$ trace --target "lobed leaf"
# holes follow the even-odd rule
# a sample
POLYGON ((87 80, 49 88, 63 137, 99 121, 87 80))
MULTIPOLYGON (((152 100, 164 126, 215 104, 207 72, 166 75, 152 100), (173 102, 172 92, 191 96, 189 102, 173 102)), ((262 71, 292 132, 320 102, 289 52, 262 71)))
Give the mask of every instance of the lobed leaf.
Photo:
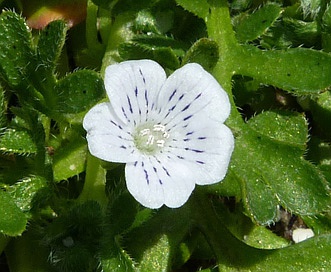
POLYGON ((319 235, 300 243, 283 248, 262 250, 249 246, 235 238, 217 217, 212 206, 201 202, 199 207, 195 207, 200 211, 195 214, 205 236, 215 253, 217 258, 219 271, 289 271, 289 269, 295 271, 323 271, 328 269, 331 264, 331 260, 329 257, 331 253, 330 234, 319 235))
POLYGON ((275 220, 276 215, 276 206, 281 205, 286 209, 299 215, 311 215, 326 211, 330 204, 330 195, 327 187, 325 178, 317 168, 303 158, 304 148, 304 140, 307 136, 307 130, 305 118, 299 114, 291 114, 278 112, 275 117, 275 113, 263 113, 252 119, 248 122, 246 130, 236 141, 236 147, 233 156, 233 164, 231 169, 233 170, 242 184, 242 188, 245 206, 250 216, 259 224, 268 224, 275 220), (281 128, 288 127, 281 133, 281 128))
POLYGON ((82 112, 88 109, 93 105, 97 103, 104 95, 104 87, 103 82, 99 74, 93 71, 89 70, 80 70, 73 73, 58 81, 55 87, 56 93, 58 94, 59 100, 55 112, 68 113, 77 113, 82 112))
POLYGON ((265 33, 274 23, 279 17, 282 12, 282 8, 276 4, 271 3, 267 4, 251 14, 243 17, 235 27, 234 29, 236 33, 236 37, 238 41, 244 43, 249 41, 253 41, 265 33))
POLYGON ((298 95, 304 95, 316 93, 331 86, 331 77, 329 76, 331 73, 331 55, 324 52, 310 49, 300 48, 294 48, 286 50, 273 50, 263 51, 258 49, 253 46, 243 46, 241 61, 237 73, 246 76, 250 76, 263 83, 277 87, 287 91, 293 92, 298 95))

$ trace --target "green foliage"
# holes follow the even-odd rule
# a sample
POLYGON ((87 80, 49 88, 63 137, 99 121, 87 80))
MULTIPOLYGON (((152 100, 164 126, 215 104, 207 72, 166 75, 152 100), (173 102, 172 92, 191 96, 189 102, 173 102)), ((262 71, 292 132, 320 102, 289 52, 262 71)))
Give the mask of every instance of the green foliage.
POLYGON ((16 14, 11 12, 2 12, 0 19, 0 48, 1 46, 0 64, 1 75, 11 86, 16 87, 22 86, 26 84, 27 75, 29 72, 28 65, 31 59, 32 53, 31 33, 28 31, 23 18, 16 14))
POLYGON ((5 154, 11 153, 25 155, 32 155, 36 153, 37 152, 37 148, 31 137, 31 136, 27 130, 6 129, 1 135, 0 138, 0 151, 5 154))
POLYGON ((216 42, 205 38, 202 38, 195 42, 187 52, 184 58, 183 59, 183 64, 196 62, 203 66, 207 71, 212 71, 216 64, 219 58, 219 53, 218 46, 216 42))
POLYGON ((41 31, 30 30, 20 13, 26 14, 21 1, 0 1, 2 12, 0 16, 0 187, 0 248, 4 250, 10 271, 199 271, 322 271, 331 267, 330 259, 331 201, 330 195, 331 175, 331 96, 330 92, 331 80, 331 11, 329 1, 312 0, 278 1, 254 1, 244 0, 224 1, 158 0, 150 1, 115 0, 88 0, 86 22, 70 28, 61 20, 52 22, 41 31), (125 60, 143 58, 156 59, 169 73, 187 63, 196 62, 213 74, 229 95, 232 106, 231 116, 226 122, 235 135, 235 148, 227 176, 223 182, 210 186, 198 187, 185 205, 177 209, 162 208, 154 211, 141 207, 128 192, 125 186, 124 168, 115 164, 101 162, 89 154, 82 125, 82 119, 87 110, 106 97, 102 79, 107 65, 125 60), (301 224, 314 230, 315 237, 296 245, 290 240, 292 231, 301 224), (290 223, 279 217, 281 208, 292 215, 290 223), (277 230, 283 223, 283 233, 277 230), (10 11, 14 6, 19 12, 10 11), (6 236, 15 238, 1 239, 6 236))
POLYGON ((0 191, 0 204, 1 202, 0 210, 0 214, 1 218, 0 223, 0 232, 7 235, 11 236, 15 236, 19 235, 24 231, 26 227, 27 219, 23 212, 22 212, 16 204, 14 199, 7 193, 1 190, 0 191))
POLYGON ((280 15, 282 11, 281 7, 276 4, 267 4, 252 14, 248 15, 246 14, 242 14, 237 18, 237 22, 235 26, 236 36, 239 42, 245 42, 252 41, 263 35, 274 23, 280 15))
POLYGON ((257 115, 249 121, 247 130, 242 136, 237 138, 237 148, 233 156, 233 170, 242 184, 244 201, 247 209, 251 216, 259 224, 270 224, 277 218, 277 205, 281 205, 288 210, 296 214, 307 215, 316 214, 324 211, 330 202, 330 198, 326 182, 324 178, 314 165, 303 159, 303 154, 307 137, 307 127, 305 119, 302 115, 298 115, 291 113, 281 113, 268 112, 257 115), (240 167, 245 163, 249 167, 240 167))

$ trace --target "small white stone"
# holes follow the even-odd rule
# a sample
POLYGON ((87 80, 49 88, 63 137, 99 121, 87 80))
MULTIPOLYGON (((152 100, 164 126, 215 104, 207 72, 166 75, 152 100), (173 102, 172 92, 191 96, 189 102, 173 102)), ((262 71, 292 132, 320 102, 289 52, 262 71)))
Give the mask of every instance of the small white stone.
POLYGON ((298 243, 303 241, 312 237, 314 237, 314 231, 313 233, 312 229, 299 228, 294 230, 293 229, 292 240, 296 243, 298 243))

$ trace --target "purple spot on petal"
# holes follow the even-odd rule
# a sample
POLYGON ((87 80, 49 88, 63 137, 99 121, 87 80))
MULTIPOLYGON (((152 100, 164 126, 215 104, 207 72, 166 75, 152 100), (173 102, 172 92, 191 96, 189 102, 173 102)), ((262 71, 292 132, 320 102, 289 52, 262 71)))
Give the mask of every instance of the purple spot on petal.
POLYGON ((185 106, 182 110, 182 112, 186 111, 190 106, 192 104, 189 104, 185 106))
POLYGON ((153 169, 156 174, 157 172, 157 170, 154 166, 153 169))
POLYGON ((201 93, 197 95, 194 100, 197 100, 200 96, 201 98, 202 93, 201 93))
POLYGON ((130 99, 128 95, 127 96, 127 100, 129 107, 130 112, 133 113, 133 111, 130 99))
POLYGON ((138 162, 139 161, 135 161, 134 164, 135 168, 137 166, 138 162))
POLYGON ((208 137, 199 137, 196 139, 200 140, 204 140, 208 137))
POLYGON ((111 123, 120 129, 123 130, 122 126, 121 126, 112 120, 111 119, 111 123))
POLYGON ((121 145, 120 148, 125 149, 127 149, 127 147, 123 145, 121 145))
POLYGON ((185 142, 191 140, 189 138, 186 138, 182 140, 185 141, 185 142))
POLYGON ((191 151, 197 153, 204 153, 204 151, 202 150, 193 149, 189 148, 186 147, 185 150, 187 151, 191 151))
POLYGON ((186 132, 186 136, 192 135, 194 132, 192 131, 187 133, 186 132))
POLYGON ((137 98, 138 94, 138 88, 136 86, 135 91, 135 95, 137 98))
POLYGON ((145 78, 140 68, 139 71, 142 77, 144 83, 146 83, 145 78))
POLYGON ((184 94, 183 94, 179 97, 178 101, 182 100, 182 99, 184 96, 184 94))
POLYGON ((170 102, 176 93, 177 92, 176 88, 170 96, 168 102, 170 102))
POLYGON ((146 106, 148 107, 149 103, 147 93, 147 89, 145 89, 145 93, 144 94, 146 106))
POLYGON ((195 161, 200 164, 205 164, 205 162, 201 161, 195 161))
POLYGON ((159 180, 160 185, 164 184, 163 183, 161 179, 159 179, 159 180))
POLYGON ((190 115, 186 117, 182 120, 185 121, 186 121, 193 117, 193 115, 190 115))
POLYGON ((121 110, 122 109, 123 114, 125 118, 129 121, 129 120, 126 113, 124 108, 122 106, 121 110))
POLYGON ((184 159, 184 157, 177 155, 177 158, 182 159, 184 159))
POLYGON ((144 168, 145 178, 147 182, 147 184, 149 184, 149 180, 148 171, 147 173, 146 168, 145 170, 144 168))
POLYGON ((170 175, 167 169, 163 166, 162 167, 163 169, 170 178, 170 175))

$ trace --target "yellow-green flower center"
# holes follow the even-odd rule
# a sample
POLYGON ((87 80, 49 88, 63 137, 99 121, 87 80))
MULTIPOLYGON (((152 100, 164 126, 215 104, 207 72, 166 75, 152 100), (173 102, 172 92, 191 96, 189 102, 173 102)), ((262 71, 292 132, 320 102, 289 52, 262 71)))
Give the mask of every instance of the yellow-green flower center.
POLYGON ((152 154, 159 150, 163 148, 166 142, 166 141, 169 137, 170 136, 168 132, 166 131, 165 126, 158 124, 156 125, 146 124, 142 126, 141 126, 136 129, 136 133, 134 135, 134 142, 137 149, 143 153, 148 154, 152 154))

